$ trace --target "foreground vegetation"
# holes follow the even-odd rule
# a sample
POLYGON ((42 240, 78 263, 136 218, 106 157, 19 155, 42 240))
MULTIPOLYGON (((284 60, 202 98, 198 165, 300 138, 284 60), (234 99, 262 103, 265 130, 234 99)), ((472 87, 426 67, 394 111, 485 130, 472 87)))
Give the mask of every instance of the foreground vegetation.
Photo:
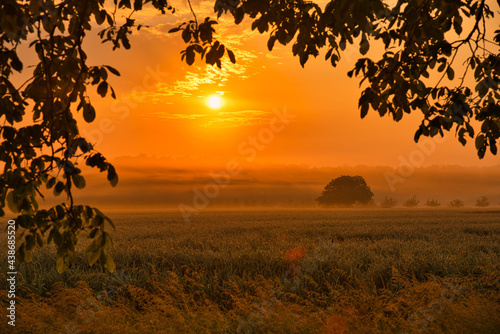
MULTIPOLYGON (((79 253, 74 265, 61 275, 56 272, 54 250, 46 247, 36 253, 33 262, 19 267, 17 332, 22 333, 377 333, 497 333, 500 326, 500 211, 491 210, 392 210, 306 210, 205 212, 185 223, 178 212, 114 214, 116 225, 113 255, 117 264, 116 273, 109 275, 96 267, 88 268, 83 253, 79 253)), ((6 260, 2 259, 0 279, 5 282, 6 260)), ((0 291, 2 310, 7 306, 6 291, 0 291)), ((9 329, 4 318, 0 326, 1 333, 9 329)))

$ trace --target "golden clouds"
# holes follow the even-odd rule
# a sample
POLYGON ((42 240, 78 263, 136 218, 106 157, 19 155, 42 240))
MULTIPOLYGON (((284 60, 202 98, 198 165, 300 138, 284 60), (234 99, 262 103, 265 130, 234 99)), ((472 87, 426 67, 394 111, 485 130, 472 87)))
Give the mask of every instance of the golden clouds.
POLYGON ((153 117, 168 120, 198 121, 198 125, 207 128, 228 128, 268 124, 273 117, 274 113, 260 110, 240 110, 242 111, 224 112, 215 112, 211 111, 206 113, 187 113, 183 114, 179 113, 157 112, 152 115, 153 117))
POLYGON ((264 124, 269 124, 269 123, 273 116, 272 112, 268 112, 259 110, 241 110, 243 111, 227 112, 221 112, 217 114, 217 116, 213 117, 205 124, 202 125, 206 127, 219 128, 226 128, 244 126, 248 126, 264 124))

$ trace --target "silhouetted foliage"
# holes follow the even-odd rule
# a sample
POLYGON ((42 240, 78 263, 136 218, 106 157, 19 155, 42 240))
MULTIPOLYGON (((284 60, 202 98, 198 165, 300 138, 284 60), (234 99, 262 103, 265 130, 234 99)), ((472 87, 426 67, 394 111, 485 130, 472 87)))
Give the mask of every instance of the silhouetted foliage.
POLYGON ((476 202, 476 206, 481 207, 486 207, 490 205, 488 198, 485 196, 481 196, 483 197, 478 198, 476 202))
POLYGON ((434 199, 428 199, 425 204, 426 206, 433 207, 437 207, 441 205, 442 204, 438 201, 434 199))
POLYGON ((75 256, 75 247, 82 232, 87 232, 92 241, 86 250, 90 266, 98 261, 111 272, 116 267, 108 251, 112 243, 105 225, 112 225, 111 220, 98 209, 74 203, 74 191, 85 187, 86 183, 78 164, 85 164, 107 174, 107 179, 114 187, 118 181, 118 176, 113 166, 80 134, 75 114, 81 113, 85 122, 93 122, 96 117, 96 111, 87 93, 87 88, 93 86, 102 98, 109 94, 115 99, 115 93, 109 82, 111 74, 119 76, 119 71, 108 65, 89 65, 84 47, 84 39, 91 29, 91 25, 104 28, 98 34, 103 42, 111 42, 113 50, 122 47, 130 49, 129 36, 133 29, 141 29, 130 16, 125 18, 114 13, 121 8, 131 13, 142 8, 143 3, 150 3, 160 11, 173 10, 165 0, 139 1, 122 0, 111 3, 98 0, 76 1, 35 0, 27 1, 3 0, 0 4, 0 115, 2 122, 0 133, 2 137, 0 159, 4 170, 0 178, 0 216, 4 215, 5 206, 19 216, 15 219, 20 239, 17 258, 21 262, 30 260, 33 249, 46 243, 55 245, 57 252, 57 271, 63 272, 75 256), (38 199, 47 195, 47 190, 58 196, 63 193, 68 197, 65 202, 47 210, 39 210, 38 199), (21 49, 26 53, 32 52, 33 59, 38 59, 34 66, 26 68, 19 54, 21 49), (16 87, 13 78, 17 71, 27 75, 24 83, 16 87), (20 44, 27 44, 27 48, 21 48, 20 44))
POLYGON ((418 206, 419 202, 419 200, 417 200, 415 194, 413 197, 405 201, 403 204, 406 207, 414 207, 418 206))
MULTIPOLYGON (((422 135, 432 137, 454 129, 460 143, 465 146, 468 137, 475 138, 475 144, 479 158, 483 158, 488 149, 493 155, 497 154, 500 131, 500 96, 498 92, 500 80, 500 55, 497 50, 500 43, 500 29, 494 32, 493 41, 485 39, 493 32, 487 31, 487 20, 494 20, 494 13, 485 0, 440 1, 401 0, 392 2, 380 0, 365 1, 335 0, 329 1, 324 7, 310 1, 301 0, 289 1, 216 0, 214 10, 219 18, 224 12, 232 15, 237 25, 247 16, 252 20, 251 29, 270 34, 267 45, 270 52, 277 42, 283 45, 293 43, 292 51, 303 67, 310 57, 318 57, 320 49, 327 48, 325 58, 335 67, 349 44, 358 44, 361 55, 366 55, 374 42, 383 45, 385 52, 375 60, 361 56, 347 76, 360 76, 364 89, 358 102, 362 119, 366 116, 370 108, 378 112, 380 116, 389 115, 397 122, 405 115, 417 110, 423 114, 422 121, 414 136, 416 142, 422 135), (464 65, 455 61, 460 50, 468 54, 464 65), (473 81, 463 80, 467 73, 473 74, 473 81), (475 130, 472 121, 475 117, 479 125, 475 130), (466 20, 472 20, 472 25, 463 25, 466 20), (438 80, 426 80, 435 74, 438 80), (446 77, 450 82, 441 84, 446 77)), ((183 30, 182 37, 189 45, 182 55, 188 64, 192 64, 195 52, 205 57, 207 63, 220 65, 219 59, 224 55, 224 48, 218 43, 213 41, 212 21, 208 18, 199 25, 196 18, 171 31, 183 30), (207 38, 201 37, 203 31, 207 38)), ((235 62, 234 55, 229 54, 231 61, 235 62)))
POLYGON ((390 198, 386 196, 382 202, 380 206, 383 208, 389 208, 393 207, 397 205, 397 200, 393 198, 390 198))
POLYGON ((373 194, 363 177, 359 176, 340 176, 340 177, 333 179, 324 189, 320 197, 316 199, 319 205, 326 206, 351 206, 357 203, 366 204, 373 198, 373 194))
POLYGON ((458 199, 454 199, 456 200, 452 200, 449 205, 452 207, 457 208, 465 207, 464 206, 464 202, 458 199))

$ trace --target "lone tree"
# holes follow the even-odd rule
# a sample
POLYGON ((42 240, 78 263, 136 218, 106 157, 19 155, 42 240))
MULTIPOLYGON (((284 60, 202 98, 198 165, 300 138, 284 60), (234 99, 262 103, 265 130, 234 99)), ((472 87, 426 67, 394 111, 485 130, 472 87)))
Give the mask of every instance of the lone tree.
POLYGON ((319 205, 326 206, 351 206, 357 203, 367 204, 372 198, 373 194, 363 177, 359 176, 341 176, 332 180, 325 188, 321 196, 316 199, 319 205))

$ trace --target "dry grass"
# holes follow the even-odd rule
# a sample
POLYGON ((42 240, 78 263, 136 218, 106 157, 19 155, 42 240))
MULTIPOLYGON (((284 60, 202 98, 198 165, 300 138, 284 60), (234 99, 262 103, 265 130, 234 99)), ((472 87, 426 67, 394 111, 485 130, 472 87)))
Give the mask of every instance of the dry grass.
MULTIPOLYGON (((112 276, 86 266, 82 254, 75 261, 75 265, 61 276, 54 271, 55 261, 50 249, 40 250, 33 262, 19 268, 22 280, 18 286, 18 318, 16 331, 21 333, 360 333, 498 333, 500 325, 500 220, 496 211, 426 210, 317 210, 205 212, 186 224, 176 212, 115 214, 117 230, 114 234, 117 270, 112 276)), ((1 295, 2 309, 7 303, 5 291, 1 295)), ((6 321, 1 321, 0 332, 6 328, 6 321)))

